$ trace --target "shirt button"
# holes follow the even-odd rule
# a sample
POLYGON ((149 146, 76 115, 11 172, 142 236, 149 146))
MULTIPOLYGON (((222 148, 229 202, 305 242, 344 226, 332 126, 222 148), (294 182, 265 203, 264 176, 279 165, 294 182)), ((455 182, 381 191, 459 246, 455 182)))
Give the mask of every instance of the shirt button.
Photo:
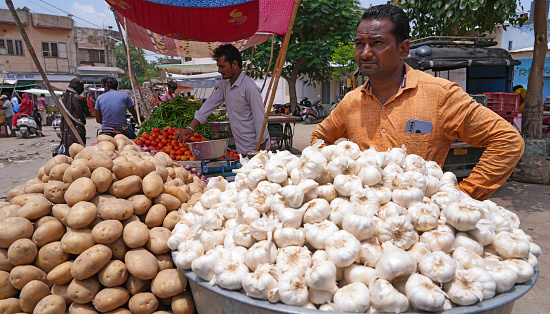
POLYGON ((386 109, 385 108, 385 106, 382 106, 382 110, 386 109))
POLYGON ((382 129, 381 133, 382 131, 382 134, 385 134, 385 129, 382 129))

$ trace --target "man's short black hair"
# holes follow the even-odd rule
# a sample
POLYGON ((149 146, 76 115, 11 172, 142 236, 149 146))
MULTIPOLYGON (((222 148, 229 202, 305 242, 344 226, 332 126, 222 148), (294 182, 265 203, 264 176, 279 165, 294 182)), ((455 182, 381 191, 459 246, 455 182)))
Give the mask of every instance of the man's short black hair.
POLYGON ((231 64, 236 60, 240 69, 242 69, 242 59, 241 55, 239 51, 236 47, 231 44, 226 44, 220 46, 214 50, 214 59, 217 59, 216 60, 222 56, 225 56, 226 61, 227 61, 231 64))
POLYGON ((41 94, 40 97, 45 97, 45 94, 41 94))
POLYGON ((174 81, 169 81, 167 84, 168 88, 170 88, 176 90, 177 90, 178 86, 176 82, 174 81))
POLYGON ((111 77, 104 77, 101 81, 101 82, 103 86, 107 86, 111 89, 116 90, 118 89, 118 82, 115 78, 111 77))
POLYGON ((398 44, 409 38, 410 28, 409 19, 405 13, 402 9, 394 5, 390 4, 384 4, 382 5, 372 6, 366 10, 363 14, 361 19, 357 25, 357 28, 361 22, 365 20, 379 20, 385 18, 389 18, 393 26, 392 30, 392 34, 396 37, 398 44))
POLYGON ((512 91, 514 91, 520 88, 525 88, 521 85, 515 85, 512 89, 512 91))

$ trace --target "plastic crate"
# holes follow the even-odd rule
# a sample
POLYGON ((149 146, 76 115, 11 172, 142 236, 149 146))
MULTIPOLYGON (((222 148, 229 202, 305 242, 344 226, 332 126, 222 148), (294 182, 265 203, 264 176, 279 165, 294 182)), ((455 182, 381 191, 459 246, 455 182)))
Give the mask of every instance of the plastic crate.
POLYGON ((4 123, 0 124, 0 138, 4 138, 9 136, 8 130, 8 126, 7 123, 4 123))
POLYGON ((520 95, 516 93, 491 92, 493 93, 483 93, 488 96, 487 105, 488 108, 494 111, 498 114, 502 116, 507 115, 505 116, 513 115, 514 117, 517 116, 520 103, 520 95))
POLYGON ((485 107, 487 107, 488 96, 484 94, 469 94, 475 101, 481 104, 485 107))

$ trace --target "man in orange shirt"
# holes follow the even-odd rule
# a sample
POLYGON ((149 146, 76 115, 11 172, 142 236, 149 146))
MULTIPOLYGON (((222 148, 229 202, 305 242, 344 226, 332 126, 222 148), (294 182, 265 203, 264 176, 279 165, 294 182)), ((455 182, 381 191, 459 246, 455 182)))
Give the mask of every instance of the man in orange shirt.
POLYGON ((363 151, 373 145, 379 152, 405 144, 408 154, 416 154, 427 160, 434 160, 442 167, 453 140, 460 139, 473 146, 486 148, 479 162, 468 177, 461 182, 459 188, 474 198, 481 200, 486 199, 507 180, 523 152, 524 146, 522 138, 512 125, 490 110, 477 103, 457 84, 413 69, 403 62, 409 52, 409 21, 402 9, 392 5, 379 5, 367 9, 358 25, 355 38, 355 57, 361 72, 370 79, 364 85, 348 93, 328 117, 312 133, 311 144, 322 138, 328 145, 343 137, 357 143, 363 151))

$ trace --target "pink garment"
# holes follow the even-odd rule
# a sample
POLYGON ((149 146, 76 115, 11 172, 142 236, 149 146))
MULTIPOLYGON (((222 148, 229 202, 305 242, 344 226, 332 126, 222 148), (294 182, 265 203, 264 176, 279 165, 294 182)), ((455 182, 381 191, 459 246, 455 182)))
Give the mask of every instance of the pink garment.
POLYGON ((162 95, 161 100, 162 101, 166 101, 175 97, 175 94, 172 94, 172 95, 168 93, 166 93, 162 95))
POLYGON ((42 110, 46 109, 47 103, 46 98, 43 97, 39 97, 37 100, 37 104, 38 110, 42 110))

